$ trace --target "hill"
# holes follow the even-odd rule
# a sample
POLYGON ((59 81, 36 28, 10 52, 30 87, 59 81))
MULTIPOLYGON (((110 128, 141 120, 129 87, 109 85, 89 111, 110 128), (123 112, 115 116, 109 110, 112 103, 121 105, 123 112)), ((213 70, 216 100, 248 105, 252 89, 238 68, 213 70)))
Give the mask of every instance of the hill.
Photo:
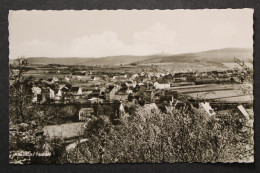
POLYGON ((98 58, 75 58, 71 57, 67 58, 58 58, 38 57, 34 57, 28 58, 29 63, 32 64, 54 64, 73 65, 119 65, 123 64, 124 65, 133 63, 146 60, 155 58, 160 57, 160 55, 140 56, 120 55, 122 56, 114 56, 98 58))
POLYGON ((204 62, 223 63, 229 63, 234 61, 234 57, 244 61, 248 61, 248 59, 253 57, 253 49, 247 48, 226 48, 224 49, 219 49, 206 51, 195 53, 187 53, 183 54, 173 55, 157 58, 148 59, 143 61, 137 62, 140 64, 162 63, 184 62, 204 62))
POLYGON ((188 62, 197 63, 203 62, 222 63, 226 63, 233 62, 234 57, 238 58, 242 60, 247 61, 248 59, 253 57, 253 49, 247 48, 226 48, 222 49, 218 49, 194 53, 189 53, 173 55, 160 55, 138 56, 125 55, 117 56, 113 56, 97 58, 79 58, 75 57, 61 58, 34 57, 28 58, 29 64, 52 64, 75 65, 119 65, 123 64, 124 65, 134 63, 140 64, 167 63, 181 62, 190 63, 188 62))

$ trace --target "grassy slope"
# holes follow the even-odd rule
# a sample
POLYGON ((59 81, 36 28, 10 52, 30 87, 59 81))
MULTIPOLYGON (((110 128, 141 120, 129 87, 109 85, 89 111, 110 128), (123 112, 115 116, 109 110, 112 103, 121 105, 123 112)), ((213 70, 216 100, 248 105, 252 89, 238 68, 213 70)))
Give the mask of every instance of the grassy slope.
POLYGON ((220 49, 207 51, 195 53, 191 53, 175 55, 172 55, 164 57, 150 59, 138 62, 140 63, 139 64, 159 63, 164 63, 183 62, 203 62, 208 61, 206 62, 220 63, 224 63, 232 62, 235 57, 240 59, 246 61, 250 58, 253 57, 253 51, 252 49, 242 48, 227 48, 225 49, 220 49))

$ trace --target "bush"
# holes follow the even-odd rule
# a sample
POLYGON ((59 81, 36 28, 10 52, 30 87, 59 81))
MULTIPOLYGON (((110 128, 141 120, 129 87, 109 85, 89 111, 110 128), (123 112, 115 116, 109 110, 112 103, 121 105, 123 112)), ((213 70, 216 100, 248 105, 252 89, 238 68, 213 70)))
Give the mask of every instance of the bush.
MULTIPOLYGON (((200 114, 197 109, 191 108, 191 111, 183 112, 173 110, 172 112, 165 113, 161 113, 157 110, 152 113, 148 113, 141 107, 137 107, 134 115, 127 117, 121 125, 114 125, 109 122, 105 123, 101 120, 97 120, 98 126, 93 126, 86 131, 89 141, 92 141, 79 146, 78 155, 89 162, 94 163, 100 162, 105 163, 125 163, 155 162, 159 163, 164 162, 233 162, 241 161, 245 155, 245 148, 243 142, 250 144, 251 138, 248 137, 250 133, 247 135, 241 135, 241 129, 234 125, 236 120, 230 115, 224 119, 208 118, 200 114), (225 124, 228 118, 230 123, 225 124), (86 155, 83 153, 91 153, 86 155)), ((252 152, 252 144, 251 149, 251 155, 247 153, 248 157, 253 157, 252 152)))

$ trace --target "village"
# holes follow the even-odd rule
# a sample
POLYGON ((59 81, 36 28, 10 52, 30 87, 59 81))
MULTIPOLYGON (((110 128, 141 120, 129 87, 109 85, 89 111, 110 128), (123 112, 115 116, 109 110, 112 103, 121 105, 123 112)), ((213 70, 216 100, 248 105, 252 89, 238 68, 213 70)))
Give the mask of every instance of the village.
MULTIPOLYGON (((196 110, 207 119, 222 119, 231 113, 241 121, 246 123, 249 127, 253 127, 253 103, 251 95, 241 92, 241 88, 245 79, 244 76, 240 75, 243 71, 239 69, 225 68, 227 69, 216 68, 211 70, 193 69, 192 68, 171 70, 165 65, 150 65, 152 66, 132 64, 111 66, 105 65, 90 66, 78 65, 44 64, 28 64, 27 60, 22 60, 23 67, 10 65, 10 84, 15 85, 20 79, 22 75, 26 83, 23 84, 25 88, 23 93, 31 106, 41 114, 41 119, 30 117, 29 123, 13 124, 10 125, 10 133, 15 135, 18 131, 22 130, 27 131, 31 128, 36 129, 34 135, 42 137, 47 137, 44 142, 61 139, 66 147, 66 151, 72 150, 80 144, 89 140, 86 136, 85 131, 90 128, 91 124, 97 119, 107 117, 111 123, 116 126, 122 124, 123 119, 128 119, 140 112, 145 112, 146 116, 156 114, 171 114, 176 111, 185 114, 196 110)), ((15 158, 20 157, 18 147, 16 141, 10 145, 15 148, 14 155, 15 158)), ((45 153, 37 153, 41 155, 51 156, 50 149, 46 149, 45 153)), ((12 104, 17 98, 17 93, 10 97, 12 104)), ((23 138, 27 138, 23 131, 23 138)), ((31 158, 29 153, 26 159, 31 158)))
MULTIPOLYGON (((178 107, 178 104, 183 104, 183 100, 188 100, 196 107, 202 109, 209 116, 216 115, 215 110, 222 110, 232 109, 236 106, 244 116, 249 116, 245 109, 252 109, 252 103, 249 96, 242 95, 238 91, 239 86, 243 81, 243 79, 239 79, 236 70, 219 70, 199 72, 184 71, 178 72, 160 71, 156 66, 148 67, 130 66, 106 67, 75 67, 56 65, 50 65, 32 66, 34 70, 29 70, 24 74, 35 78, 31 88, 31 100, 33 104, 37 104, 57 106, 66 105, 74 105, 77 109, 77 121, 81 121, 85 122, 90 120, 92 116, 98 116, 98 105, 104 105, 113 106, 116 102, 120 112, 125 112, 134 104, 151 107, 154 109, 158 109, 163 112, 167 111, 166 107, 173 106, 178 107), (223 92, 223 94, 219 93, 212 94, 212 92, 223 92), (137 69, 139 69, 139 73, 134 73, 137 69)), ((17 72, 13 68, 14 74, 17 72)))
MULTIPOLYGON (((147 70, 136 73, 120 70, 121 72, 112 71, 115 67, 107 68, 97 67, 95 71, 69 71, 69 69, 57 67, 53 66, 51 71, 45 72, 46 68, 40 68, 39 72, 35 73, 36 70, 30 70, 24 74, 35 78, 32 88, 32 102, 36 104, 94 104, 101 103, 108 104, 118 100, 123 104, 130 101, 133 102, 138 102, 142 100, 146 104, 154 103, 158 104, 164 101, 167 102, 177 100, 182 94, 198 101, 204 99, 216 100, 217 99, 225 103, 225 99, 211 97, 207 99, 207 98, 198 97, 199 93, 201 92, 233 90, 243 82, 243 79, 239 79, 235 70, 198 72, 179 72, 175 73, 165 72, 151 72, 147 70), (190 96, 193 93, 197 93, 197 97, 190 96), (43 76, 40 76, 42 69, 44 69, 43 76)), ((233 99, 237 101, 247 102, 251 99, 246 98, 244 99, 233 99)), ((241 97, 238 92, 228 97, 241 97)), ((124 67, 116 67, 122 69, 124 67)))

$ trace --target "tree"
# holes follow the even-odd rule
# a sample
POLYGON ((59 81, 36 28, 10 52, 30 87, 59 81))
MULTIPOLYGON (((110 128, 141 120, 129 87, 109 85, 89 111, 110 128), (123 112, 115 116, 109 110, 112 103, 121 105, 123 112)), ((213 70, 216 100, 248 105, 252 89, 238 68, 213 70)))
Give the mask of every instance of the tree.
POLYGON ((25 115, 25 111, 30 107, 29 103, 32 101, 30 100, 31 94, 31 88, 33 84, 35 79, 31 77, 25 77, 24 74, 27 70, 28 61, 22 57, 21 57, 17 59, 16 59, 14 63, 10 66, 10 78, 15 79, 12 81, 10 81, 10 107, 9 112, 10 110, 10 116, 11 120, 14 118, 13 115, 16 114, 16 118, 20 119, 24 122, 26 118, 25 115))
POLYGON ((249 96, 253 97, 253 82, 254 84, 253 77, 253 68, 249 66, 253 65, 253 60, 251 59, 248 60, 248 64, 245 64, 247 63, 236 58, 234 58, 234 62, 236 63, 236 67, 233 69, 238 72, 238 74, 237 72, 238 77, 242 83, 241 89, 242 93, 246 95, 251 95, 249 96), (252 65, 249 65, 250 64, 252 65))

